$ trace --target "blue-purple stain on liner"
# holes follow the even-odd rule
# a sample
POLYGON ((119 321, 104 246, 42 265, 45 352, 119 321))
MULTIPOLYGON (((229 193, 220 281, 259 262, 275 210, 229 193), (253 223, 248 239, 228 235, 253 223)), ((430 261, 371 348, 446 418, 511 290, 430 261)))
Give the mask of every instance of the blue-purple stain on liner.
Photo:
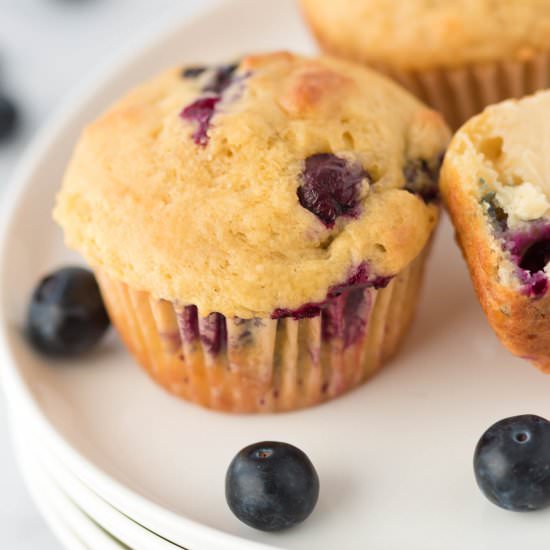
POLYGON ((344 311, 345 324, 343 337, 344 347, 348 347, 358 341, 366 332, 370 312, 372 305, 372 292, 361 288, 357 288, 350 291, 347 296, 344 311))
POLYGON ((550 223, 543 221, 535 221, 530 223, 528 229, 515 231, 509 230, 503 236, 503 248, 508 251, 512 260, 518 267, 518 277, 523 284, 522 292, 530 297, 539 298, 545 295, 549 285, 547 276, 544 270, 546 265, 550 262, 550 223))
POLYGON ((330 153, 321 153, 306 157, 301 177, 301 183, 297 190, 298 199, 301 205, 316 216, 328 228, 332 228, 337 218, 341 216, 354 217, 359 216, 360 186, 365 179, 369 184, 372 180, 360 163, 347 160, 330 153))
POLYGON ((181 336, 179 331, 172 332, 160 332, 159 334, 165 345, 169 350, 173 352, 178 351, 181 347, 181 336))
POLYGON ((326 299, 321 302, 306 304, 294 310, 279 308, 272 313, 271 318, 276 319, 290 318, 297 320, 316 317, 321 315, 321 333, 323 341, 329 341, 335 338, 341 338, 346 348, 355 343, 366 331, 370 309, 372 302, 372 288, 378 289, 386 286, 390 281, 392 277, 369 277, 366 264, 361 264, 346 283, 335 285, 329 289, 326 299))
POLYGON ((219 313, 210 313, 207 317, 200 320, 200 335, 201 341, 206 350, 213 355, 216 355, 226 348, 227 344, 227 326, 225 316, 219 313))
POLYGON ((192 305, 188 305, 177 312, 177 320, 182 340, 188 343, 192 343, 200 338, 198 310, 196 306, 192 305))
POLYGON ((404 189, 411 193, 419 196, 427 203, 437 200, 439 196, 439 176, 445 152, 432 159, 418 159, 408 160, 403 169, 403 174, 406 181, 404 189))
POLYGON ((238 329, 232 332, 229 338, 229 346, 232 348, 240 348, 245 347, 254 343, 254 339, 255 329, 264 326, 264 321, 260 318, 248 318, 232 317, 230 323, 238 329))
POLYGON ((193 305, 188 305, 178 310, 176 317, 177 319, 180 341, 188 344, 192 344, 201 341, 205 350, 211 354, 216 355, 225 349, 227 345, 227 329, 225 316, 219 313, 212 313, 204 318, 199 316, 197 307, 193 305))
POLYGON ((335 338, 340 338, 343 342, 345 349, 354 343, 366 333, 372 300, 371 290, 366 288, 353 288, 332 299, 322 311, 322 322, 321 327, 323 341, 329 341, 335 338))
MULTIPOLYGON (((271 318, 275 320, 289 318, 296 320, 321 316, 321 332, 324 342, 335 338, 343 339, 344 347, 352 345, 365 333, 372 300, 372 289, 384 288, 391 281, 392 276, 378 276, 370 274, 368 264, 362 263, 356 268, 345 282, 331 286, 323 302, 308 303, 295 310, 279 308, 272 312, 271 318)), ((200 339, 206 352, 216 356, 227 348, 228 342, 227 318, 219 313, 212 313, 204 318, 200 317, 196 306, 190 305, 178 310, 177 318, 181 342, 192 343, 200 339)), ((230 346, 245 346, 254 343, 254 329, 264 325, 264 321, 258 318, 246 319, 235 317, 230 321, 242 329, 235 340, 230 342, 230 346)))
MULTIPOLYGON (((195 144, 203 147, 207 145, 209 140, 208 133, 211 126, 211 122, 217 107, 222 98, 223 93, 237 80, 235 74, 238 68, 238 64, 233 64, 217 67, 208 82, 202 87, 201 92, 204 94, 188 105, 181 111, 180 116, 183 119, 194 123, 196 128, 192 135, 195 144)), ((183 78, 196 78, 200 76, 209 69, 202 67, 190 67, 182 71, 183 78)))

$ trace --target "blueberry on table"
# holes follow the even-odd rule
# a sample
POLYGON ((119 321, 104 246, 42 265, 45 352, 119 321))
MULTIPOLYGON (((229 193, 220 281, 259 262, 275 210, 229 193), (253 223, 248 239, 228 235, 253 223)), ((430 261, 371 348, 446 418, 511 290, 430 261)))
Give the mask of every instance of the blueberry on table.
POLYGON ((261 442, 246 447, 237 454, 229 466, 226 477, 226 500, 231 510, 241 521, 254 528, 265 531, 278 531, 288 528, 305 520, 312 512, 318 499, 319 491, 319 480, 313 464, 301 450, 289 444, 278 442, 261 442))
POLYGON ((550 506, 550 422, 536 415, 522 415, 504 419, 491 426, 483 435, 476 446, 474 457, 474 469, 476 480, 481 490, 490 501, 503 508, 515 511, 533 511, 550 506))
POLYGON ((0 142, 5 141, 13 135, 17 127, 18 119, 19 118, 17 109, 15 105, 11 100, 4 96, 0 95, 0 142))
POLYGON ((95 277, 91 271, 78 267, 67 267, 58 270, 43 278, 33 292, 27 313, 26 332, 29 340, 35 349, 45 354, 56 356, 73 356, 87 352, 97 344, 109 326, 110 322, 95 277))

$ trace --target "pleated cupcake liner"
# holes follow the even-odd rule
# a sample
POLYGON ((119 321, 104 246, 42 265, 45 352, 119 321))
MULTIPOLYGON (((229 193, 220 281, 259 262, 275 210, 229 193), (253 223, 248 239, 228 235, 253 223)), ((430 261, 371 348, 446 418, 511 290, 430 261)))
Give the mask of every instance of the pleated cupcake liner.
POLYGON ((177 396, 212 409, 234 412, 268 412, 287 411, 314 405, 333 398, 363 383, 396 351, 411 321, 417 302, 427 251, 427 246, 422 254, 382 289, 366 288, 352 289, 331 300, 318 317, 299 319, 253 319, 227 318, 217 312, 201 318, 195 306, 186 306, 155 298, 149 293, 136 290, 100 271, 96 273, 110 316, 127 347, 154 380, 177 396))
POLYGON ((511 98, 519 98, 550 87, 550 53, 541 52, 525 60, 496 61, 471 65, 459 68, 410 71, 397 70, 381 65, 373 67, 394 79, 427 104, 442 113, 451 127, 456 129, 473 116, 479 113, 487 106, 511 98))

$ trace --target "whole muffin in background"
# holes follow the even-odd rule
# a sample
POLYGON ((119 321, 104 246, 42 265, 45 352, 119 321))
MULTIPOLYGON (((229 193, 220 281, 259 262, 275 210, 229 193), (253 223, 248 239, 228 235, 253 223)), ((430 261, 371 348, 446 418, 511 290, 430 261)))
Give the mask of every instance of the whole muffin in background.
POLYGON ((548 148, 550 137, 550 92, 546 91, 517 101, 511 100, 490 107, 464 125, 454 137, 446 156, 441 179, 441 190, 457 231, 457 237, 467 262, 478 295, 492 328, 510 351, 530 361, 546 372, 550 372, 550 294, 549 289, 550 263, 550 160, 548 148))
POLYGON ((456 128, 487 105, 509 98, 522 96, 550 86, 550 0, 300 0, 304 14, 321 46, 326 52, 368 64, 391 76, 428 104, 442 112, 452 127, 456 128))
POLYGON ((438 220, 437 179, 449 132, 440 117, 394 83, 365 68, 327 57, 312 59, 282 52, 246 57, 240 63, 216 66, 190 66, 172 70, 135 89, 84 131, 66 173, 53 216, 63 227, 68 245, 80 251, 95 270, 111 317, 128 347, 153 378, 176 395, 212 408, 238 412, 291 410, 325 401, 365 381, 397 348, 413 314, 430 237, 438 220))

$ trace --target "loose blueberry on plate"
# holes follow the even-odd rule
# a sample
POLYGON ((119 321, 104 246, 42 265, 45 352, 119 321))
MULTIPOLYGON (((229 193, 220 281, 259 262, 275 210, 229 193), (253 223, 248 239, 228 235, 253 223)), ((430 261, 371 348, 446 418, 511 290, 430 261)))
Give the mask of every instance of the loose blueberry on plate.
POLYGON ((476 480, 481 490, 490 501, 503 508, 516 511, 529 511, 541 509, 550 505, 550 422, 536 415, 522 415, 504 419, 494 424, 483 434, 476 447, 474 457, 474 469, 476 480))
POLYGON ((66 267, 52 273, 41 280, 32 295, 27 314, 26 332, 29 340, 35 349, 45 354, 57 356, 74 356, 89 351, 97 344, 109 326, 110 322, 102 300, 98 285, 93 274, 89 270, 78 267, 66 267))
POLYGON ((313 511, 319 495, 319 480, 313 464, 301 450, 289 444, 277 442, 261 442, 246 447, 237 454, 229 466, 226 477, 226 500, 231 510, 241 521, 254 528, 265 531, 278 531, 288 528, 305 520, 313 511))
POLYGON ((0 95, 0 142, 5 141, 13 135, 17 127, 18 119, 18 114, 16 106, 11 100, 4 96, 0 95))

